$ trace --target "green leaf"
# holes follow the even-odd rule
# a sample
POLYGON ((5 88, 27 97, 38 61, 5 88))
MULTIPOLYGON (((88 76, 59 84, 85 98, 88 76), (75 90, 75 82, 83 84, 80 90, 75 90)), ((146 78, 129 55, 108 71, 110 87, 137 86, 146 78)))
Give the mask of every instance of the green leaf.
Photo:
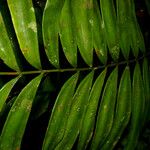
POLYGON ((142 117, 145 117, 145 119, 144 123, 148 122, 150 119, 150 83, 149 85, 150 81, 150 77, 149 79, 150 75, 148 67, 148 60, 145 58, 143 61, 143 67, 142 65, 143 69, 143 73, 142 71, 143 75, 142 73, 143 77, 144 88, 145 100, 145 115, 142 117))
POLYGON ((93 44, 95 45, 93 45, 95 49, 95 51, 100 61, 104 64, 106 64, 107 60, 107 45, 106 41, 105 32, 101 16, 99 8, 98 3, 99 2, 95 1, 93 3, 94 6, 93 7, 92 13, 93 23, 91 24, 93 36, 93 44))
POLYGON ((134 0, 128 0, 127 3, 128 1, 128 5, 131 7, 128 7, 129 16, 128 14, 129 22, 129 27, 131 32, 130 33, 131 41, 131 45, 132 51, 135 57, 138 57, 139 51, 140 49, 142 53, 143 52, 145 51, 145 47, 144 40, 142 33, 140 29, 140 27, 137 20, 135 10, 135 5, 134 0))
POLYGON ((75 25, 76 39, 77 44, 82 57, 87 65, 92 66, 93 62, 93 42, 92 31, 91 27, 90 22, 93 22, 92 15, 91 17, 91 12, 93 9, 93 2, 90 0, 71 0, 72 11, 75 19, 75 25))
POLYGON ((134 149, 136 147, 139 137, 140 132, 142 128, 144 119, 143 120, 145 106, 145 102, 144 87, 142 79, 140 67, 138 63, 139 62, 137 62, 135 67, 133 77, 132 90, 132 94, 131 111, 131 122, 129 128, 129 133, 126 140, 125 149, 128 150, 134 149))
POLYGON ((59 20, 61 12, 64 2, 64 0, 47 0, 43 15, 42 27, 43 33, 43 38, 45 50, 48 58, 51 64, 55 66, 57 68, 59 68, 59 50, 58 43, 59 25, 59 20))
POLYGON ((19 76, 11 80, 3 86, 0 90, 0 113, 1 113, 3 106, 9 95, 9 94, 16 83, 20 77, 19 76))
POLYGON ((112 58, 116 61, 118 60, 119 56, 119 43, 118 28, 116 14, 115 10, 115 6, 113 0, 100 0, 100 5, 102 17, 102 21, 103 27, 105 31, 105 34, 109 50, 109 51, 111 54, 112 58))
POLYGON ((9 21, 5 22, 9 17, 8 12, 6 10, 7 7, 5 7, 6 4, 4 2, 0 1, 0 31, 1 35, 0 40, 0 57, 4 62, 4 63, 12 69, 16 70, 17 71, 21 70, 19 68, 19 66, 17 60, 15 51, 14 51, 15 49, 12 42, 13 40, 10 34, 10 33, 7 32, 8 28, 7 30, 8 25, 5 25, 5 23, 9 24, 9 21))
POLYGON ((93 76, 93 72, 91 72, 85 77, 79 85, 73 98, 72 102, 72 106, 71 106, 67 122, 65 131, 64 136, 63 138, 55 149, 56 150, 62 150, 71 149, 79 133, 79 132, 83 118, 86 108, 88 103, 89 95, 91 88, 93 76))
POLYGON ((66 125, 68 118, 73 97, 77 81, 78 77, 78 73, 77 73, 70 78, 68 80, 63 86, 61 89, 61 91, 59 93, 54 106, 52 112, 48 126, 44 141, 43 146, 43 150, 45 150, 49 149, 53 150, 62 139, 63 138, 66 127, 66 125))
POLYGON ((119 28, 119 38, 120 36, 119 43, 120 47, 123 54, 126 60, 127 59, 129 58, 130 47, 131 45, 131 39, 130 32, 132 32, 132 30, 129 30, 130 21, 129 18, 130 20, 129 14, 130 16, 130 11, 129 13, 128 9, 130 6, 128 2, 128 0, 117 0, 117 21, 119 28))
POLYGON ((88 105, 87 103, 87 108, 85 113, 83 119, 80 131, 78 145, 77 149, 80 150, 84 150, 87 146, 87 145, 92 137, 94 131, 94 127, 95 123, 96 115, 97 110, 100 97, 101 91, 102 93, 102 88, 103 86, 106 73, 106 68, 98 77, 95 82, 90 93, 89 100, 88 105))
POLYGON ((96 126, 94 134, 92 141, 91 149, 94 150, 101 146, 107 137, 110 132, 111 129, 113 124, 114 115, 116 99, 117 91, 117 84, 118 72, 118 68, 116 67, 110 75, 106 83, 102 97, 99 108, 97 117, 96 126))
POLYGON ((7 0, 8 5, 12 19, 12 20, 15 30, 19 44, 22 53, 28 62, 33 66, 38 69, 42 68, 41 67, 39 52, 38 41, 37 30, 37 26, 36 21, 35 14, 32 2, 32 0, 7 0))
POLYGON ((112 128, 104 144, 101 148, 101 149, 106 150, 113 150, 115 146, 119 140, 130 119, 131 111, 131 86, 130 71, 128 66, 127 66, 124 71, 122 75, 119 87, 117 99, 116 109, 113 123, 112 128))
POLYGON ((21 92, 15 101, 9 113, 6 121, 3 128, 0 138, 0 149, 3 150, 9 149, 13 150, 20 149, 21 143, 22 138, 25 131, 25 129, 28 119, 31 109, 34 98, 42 77, 42 74, 40 74, 40 75, 32 80, 21 92))
POLYGON ((66 0, 62 9, 60 17, 59 29, 60 29, 59 35, 60 35, 61 42, 63 49, 65 55, 70 64, 75 67, 77 66, 77 45, 75 39, 75 34, 76 36, 75 32, 74 23, 74 18, 72 12, 71 6, 71 2, 70 0, 66 0))

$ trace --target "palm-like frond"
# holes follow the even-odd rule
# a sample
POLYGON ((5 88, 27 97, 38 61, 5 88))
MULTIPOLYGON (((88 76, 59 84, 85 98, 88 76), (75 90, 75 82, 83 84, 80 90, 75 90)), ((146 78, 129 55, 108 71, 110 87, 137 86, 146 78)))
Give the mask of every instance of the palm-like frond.
MULTIPOLYGON (((25 0, 0 0, 0 57, 1 61, 0 77, 0 149, 5 150, 10 149, 24 149, 25 135, 31 122, 37 120, 48 112, 47 122, 44 126, 43 136, 39 144, 40 149, 47 150, 51 150, 55 149, 60 150, 71 150, 72 148, 80 150, 88 149, 97 150, 95 149, 109 150, 122 146, 126 149, 135 149, 137 145, 142 130, 150 119, 149 115, 150 111, 150 85, 149 50, 148 41, 138 21, 135 10, 135 4, 137 3, 132 0, 76 0, 49 0, 45 1, 25 0)), ((149 2, 145 0, 148 10, 149 8, 149 2)), ((146 36, 150 36, 149 30, 146 36)))

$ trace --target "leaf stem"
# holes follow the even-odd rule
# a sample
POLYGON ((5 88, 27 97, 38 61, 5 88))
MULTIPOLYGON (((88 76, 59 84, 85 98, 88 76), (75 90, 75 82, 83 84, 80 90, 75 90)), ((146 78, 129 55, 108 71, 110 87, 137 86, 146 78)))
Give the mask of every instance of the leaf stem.
POLYGON ((82 71, 95 70, 102 69, 108 67, 114 67, 118 65, 123 65, 128 64, 128 65, 135 62, 143 59, 144 58, 149 56, 150 54, 149 52, 148 54, 141 56, 140 57, 129 60, 127 60, 119 62, 111 62, 106 65, 98 66, 89 67, 79 68, 63 68, 57 69, 41 70, 30 71, 14 72, 16 71, 12 72, 14 71, 10 72, 0 72, 0 75, 6 75, 10 76, 23 75, 35 74, 46 73, 62 72, 71 72, 82 71))

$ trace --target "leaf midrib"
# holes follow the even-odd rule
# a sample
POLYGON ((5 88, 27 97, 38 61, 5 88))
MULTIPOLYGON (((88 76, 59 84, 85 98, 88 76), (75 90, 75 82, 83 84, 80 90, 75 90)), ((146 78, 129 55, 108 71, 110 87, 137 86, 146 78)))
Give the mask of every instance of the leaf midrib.
POLYGON ((148 53, 144 55, 133 59, 121 61, 119 62, 111 62, 106 65, 101 65, 92 67, 74 68, 68 68, 50 69, 44 70, 46 69, 40 70, 36 70, 32 71, 34 70, 24 71, 8 71, 4 72, 6 71, 1 72, 0 70, 0 75, 4 75, 2 76, 9 75, 14 76, 19 75, 23 75, 36 74, 45 73, 43 74, 47 73, 62 72, 73 72, 82 71, 86 71, 90 70, 89 71, 102 69, 110 67, 114 67, 116 66, 128 64, 128 65, 136 62, 145 58, 145 57, 149 57, 150 56, 150 52, 148 52, 148 53))

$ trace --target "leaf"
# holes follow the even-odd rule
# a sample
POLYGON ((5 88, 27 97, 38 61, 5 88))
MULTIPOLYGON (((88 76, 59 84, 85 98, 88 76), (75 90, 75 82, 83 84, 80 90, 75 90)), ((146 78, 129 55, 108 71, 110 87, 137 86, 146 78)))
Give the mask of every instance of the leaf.
POLYGON ((97 117, 96 126, 93 138, 92 140, 91 149, 94 150, 101 146, 107 137, 110 132, 111 129, 113 124, 114 116, 115 107, 117 91, 117 84, 118 72, 118 68, 116 67, 110 75, 106 83, 102 97, 99 108, 97 117))
POLYGON ((11 80, 3 86, 0 90, 0 113, 1 113, 3 106, 9 95, 9 94, 16 83, 20 77, 20 76, 17 77, 11 80))
POLYGON ((131 111, 131 86, 130 71, 128 66, 127 66, 124 71, 122 75, 119 87, 117 99, 116 109, 113 123, 112 128, 104 144, 101 148, 101 149, 106 150, 110 150, 114 149, 115 146, 119 140, 130 119, 131 111))
POLYGON ((79 85, 73 98, 72 102, 72 106, 71 106, 67 122, 65 132, 63 138, 55 149, 56 150, 62 150, 71 149, 77 137, 78 136, 82 121, 83 117, 84 114, 87 106, 89 95, 89 93, 91 89, 92 82, 93 76, 93 72, 91 72, 85 77, 79 85))
POLYGON ((93 45, 95 49, 95 51, 100 61, 104 64, 106 64, 107 60, 107 45, 105 35, 104 28, 100 12, 99 7, 97 1, 94 1, 93 4, 94 5, 93 8, 92 13, 93 23, 91 23, 92 30, 93 36, 93 44, 95 45, 93 45))
POLYGON ((70 0, 66 0, 62 9, 60 17, 59 29, 60 29, 59 35, 60 35, 61 42, 63 49, 65 55, 70 64, 75 67, 77 66, 77 45, 75 39, 75 34, 76 36, 75 32, 74 23, 74 18, 72 12, 71 6, 71 2, 70 0))
POLYGON ((28 119, 31 109, 34 98, 39 85, 42 77, 42 74, 40 74, 40 75, 32 80, 21 92, 15 101, 9 113, 6 121, 3 128, 0 138, 0 149, 3 150, 9 149, 13 150, 20 149, 21 142, 25 129, 28 119))
POLYGON ((53 150, 56 146, 62 139, 63 138, 66 127, 66 125, 68 118, 70 110, 71 104, 72 104, 72 100, 74 93, 78 77, 78 73, 77 73, 70 78, 68 80, 63 86, 61 89, 61 91, 59 93, 54 106, 52 112, 48 126, 45 137, 43 145, 43 150, 45 150, 49 149, 53 150))
POLYGON ((105 34, 109 50, 109 53, 110 51, 112 58, 115 60, 113 61, 117 61, 119 57, 119 45, 118 28, 116 16, 115 8, 113 0, 100 0, 100 5, 102 17, 103 27, 104 25, 105 34))
POLYGON ((143 77, 144 90, 145 98, 145 115, 142 117, 145 117, 145 121, 144 121, 143 125, 147 122, 149 121, 150 115, 150 83, 149 85, 150 81, 150 77, 149 79, 150 75, 148 67, 148 60, 145 58, 143 61, 143 67, 142 65, 143 71, 142 73, 143 77))
POLYGON ((120 38, 119 43, 121 49, 124 57, 126 58, 124 59, 128 59, 129 57, 130 48, 131 44, 131 39, 130 32, 132 32, 132 30, 129 30, 130 21, 129 18, 130 20, 129 14, 130 16, 130 11, 129 13, 128 9, 130 6, 128 0, 117 0, 117 21, 119 28, 119 34, 120 38))
POLYGON ((19 68, 18 61, 16 57, 16 53, 15 53, 12 41, 13 40, 11 36, 7 31, 8 29, 7 30, 8 24, 6 27, 5 23, 9 23, 8 21, 6 22, 4 21, 8 20, 9 17, 8 12, 6 10, 7 7, 5 7, 6 4, 5 3, 1 1, 0 4, 0 29, 1 33, 0 42, 0 57, 4 62, 4 63, 12 69, 16 70, 17 71, 21 70, 19 68), (5 10, 5 14, 4 12, 5 10))
POLYGON ((140 132, 141 131, 144 119, 143 120, 145 105, 145 99, 143 83, 141 74, 140 67, 138 63, 139 62, 137 62, 135 67, 133 77, 132 90, 132 94, 131 111, 131 122, 129 128, 129 133, 127 137, 126 142, 125 149, 130 150, 135 148, 137 144, 140 132))
POLYGON ((48 58, 51 64, 55 66, 57 68, 59 68, 59 53, 58 42, 59 24, 59 20, 62 8, 64 4, 64 0, 47 0, 43 15, 42 27, 43 31, 43 38, 45 50, 48 58))
POLYGON ((12 20, 15 30, 19 44, 22 53, 28 62, 33 66, 38 69, 42 68, 41 67, 39 52, 38 41, 37 30, 37 26, 36 21, 35 14, 32 2, 32 0, 11 0, 7 0, 8 6, 11 14, 12 20))
POLYGON ((135 10, 135 7, 134 0, 129 0, 126 2, 130 3, 128 5, 131 7, 128 7, 129 16, 128 14, 129 22, 129 27, 131 31, 130 33, 131 41, 131 45, 132 51, 135 57, 138 57, 139 51, 140 49, 142 53, 143 52, 145 51, 145 47, 144 40, 142 33, 140 29, 140 27, 137 21, 135 10))
POLYGON ((94 131, 94 127, 95 123, 96 115, 97 110, 100 97, 101 91, 102 93, 102 88, 103 86, 106 73, 106 68, 98 77, 95 82, 90 93, 89 100, 87 106, 86 111, 84 115, 80 131, 78 145, 77 149, 80 150, 84 150, 87 146, 88 143, 92 137, 94 131))
POLYGON ((93 2, 90 0, 82 0, 74 1, 76 0, 71 0, 72 11, 75 19, 75 25, 76 39, 77 45, 81 54, 82 57, 87 65, 92 66, 93 60, 93 44, 92 31, 90 23, 90 21, 94 21, 93 20, 91 16, 91 12, 93 8, 93 2))

